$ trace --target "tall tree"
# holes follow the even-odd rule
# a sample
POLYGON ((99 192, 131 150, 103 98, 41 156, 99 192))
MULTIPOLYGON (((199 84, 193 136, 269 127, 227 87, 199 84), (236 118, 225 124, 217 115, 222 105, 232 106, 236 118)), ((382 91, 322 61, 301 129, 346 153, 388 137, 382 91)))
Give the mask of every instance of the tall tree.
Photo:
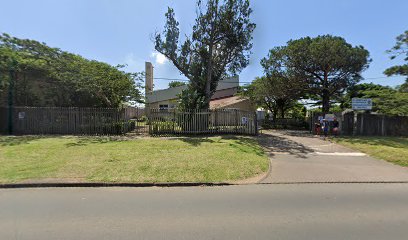
POLYGON ((252 33, 255 28, 255 24, 250 21, 250 16, 252 12, 248 0, 206 0, 208 1, 197 0, 197 16, 190 36, 185 35, 182 44, 180 38, 179 24, 175 17, 174 9, 168 8, 166 15, 166 22, 164 32, 155 34, 155 49, 164 55, 175 65, 178 70, 190 80, 189 88, 181 94, 188 96, 180 98, 190 102, 182 105, 195 108, 208 108, 211 97, 215 91, 219 81, 229 75, 235 74, 239 72, 248 65, 250 50, 252 47, 252 33))
POLYGON ((403 60, 407 63, 401 65, 397 65, 389 68, 384 71, 384 72, 387 76, 398 75, 406 76, 406 82, 400 86, 400 91, 403 92, 408 93, 408 29, 407 31, 396 37, 396 43, 393 48, 387 51, 391 56, 389 58, 394 59, 400 56, 403 56, 403 60))
POLYGON ((287 71, 295 75, 297 79, 301 79, 307 83, 307 88, 310 98, 321 101, 322 106, 322 110, 326 113, 330 111, 331 102, 334 98, 338 98, 347 88, 357 83, 362 79, 361 74, 370 65, 369 52, 361 46, 353 46, 345 41, 343 38, 329 35, 324 35, 313 38, 307 37, 296 40, 290 40, 286 46, 276 47, 271 49, 267 57, 262 59, 261 63, 267 74, 287 71))

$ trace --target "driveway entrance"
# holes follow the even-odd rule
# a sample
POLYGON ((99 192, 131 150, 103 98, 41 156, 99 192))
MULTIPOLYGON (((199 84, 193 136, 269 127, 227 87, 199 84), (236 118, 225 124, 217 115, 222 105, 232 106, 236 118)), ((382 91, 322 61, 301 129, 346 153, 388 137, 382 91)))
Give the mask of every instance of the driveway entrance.
POLYGON ((297 131, 283 130, 281 131, 266 131, 261 136, 261 143, 266 148, 270 155, 271 161, 271 171, 268 177, 263 180, 264 183, 285 183, 308 182, 408 182, 408 168, 395 165, 379 159, 375 159, 365 154, 342 146, 320 138, 303 131, 297 131))

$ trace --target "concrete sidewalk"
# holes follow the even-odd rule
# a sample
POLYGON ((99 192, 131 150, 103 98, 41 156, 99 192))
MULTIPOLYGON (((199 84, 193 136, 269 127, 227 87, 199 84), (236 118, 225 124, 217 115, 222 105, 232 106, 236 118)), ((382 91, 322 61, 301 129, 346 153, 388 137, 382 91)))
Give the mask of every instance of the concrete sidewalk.
POLYGON ((370 157, 363 153, 355 151, 315 136, 311 135, 307 132, 286 130, 288 131, 265 131, 261 137, 261 143, 266 148, 270 155, 271 159, 271 170, 270 175, 263 180, 263 183, 283 183, 306 182, 408 182, 408 168, 402 167, 377 159, 370 157))

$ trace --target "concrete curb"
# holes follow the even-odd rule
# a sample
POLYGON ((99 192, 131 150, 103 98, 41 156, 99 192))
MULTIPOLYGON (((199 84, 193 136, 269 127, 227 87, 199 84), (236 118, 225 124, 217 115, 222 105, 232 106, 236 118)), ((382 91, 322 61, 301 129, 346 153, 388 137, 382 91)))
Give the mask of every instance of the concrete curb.
POLYGON ((198 183, 200 182, 192 183, 22 183, 4 184, 0 184, 0 189, 9 189, 32 188, 94 188, 117 187, 130 187, 134 188, 153 187, 196 187, 200 186, 205 187, 228 186, 251 185, 288 185, 311 184, 408 184, 408 181, 319 181, 317 182, 278 182, 264 183, 260 182, 256 183, 245 183, 241 184, 237 183, 198 183))
POLYGON ((269 166, 268 170, 262 178, 256 182, 256 184, 260 184, 272 174, 272 157, 268 156, 269 160, 269 166))
POLYGON ((236 185, 231 183, 208 183, 204 182, 180 183, 103 183, 97 182, 93 183, 89 182, 84 182, 82 183, 18 183, 4 184, 0 184, 0 189, 21 188, 59 188, 82 187, 94 187, 92 188, 101 187, 185 187, 206 186, 221 186, 236 185))
POLYGON ((296 182, 277 182, 263 183, 259 183, 257 184, 264 185, 291 185, 310 184, 408 184, 408 181, 309 181, 311 182, 305 181, 298 181, 296 182))

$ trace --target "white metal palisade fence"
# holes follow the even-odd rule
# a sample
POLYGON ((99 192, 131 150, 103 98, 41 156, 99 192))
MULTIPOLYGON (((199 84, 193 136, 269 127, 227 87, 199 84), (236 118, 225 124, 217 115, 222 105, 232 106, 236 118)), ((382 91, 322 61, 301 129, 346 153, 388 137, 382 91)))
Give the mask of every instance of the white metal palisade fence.
POLYGON ((148 114, 149 134, 154 135, 170 135, 177 134, 184 135, 207 134, 238 134, 257 135, 257 121, 255 112, 246 111, 235 109, 214 109, 181 111, 176 109, 150 109, 148 114))
POLYGON ((75 135, 114 135, 123 134, 131 132, 137 134, 149 134, 154 136, 169 135, 221 134, 238 134, 257 135, 257 121, 255 112, 232 109, 194 110, 180 111, 176 109, 151 109, 147 112, 142 108, 131 107, 123 108, 104 108, 60 107, 13 107, 11 112, 7 107, 0 107, 0 134, 26 135, 30 134, 35 135, 60 134, 75 135), (12 130, 10 133, 8 113, 11 113, 11 126, 12 130))

